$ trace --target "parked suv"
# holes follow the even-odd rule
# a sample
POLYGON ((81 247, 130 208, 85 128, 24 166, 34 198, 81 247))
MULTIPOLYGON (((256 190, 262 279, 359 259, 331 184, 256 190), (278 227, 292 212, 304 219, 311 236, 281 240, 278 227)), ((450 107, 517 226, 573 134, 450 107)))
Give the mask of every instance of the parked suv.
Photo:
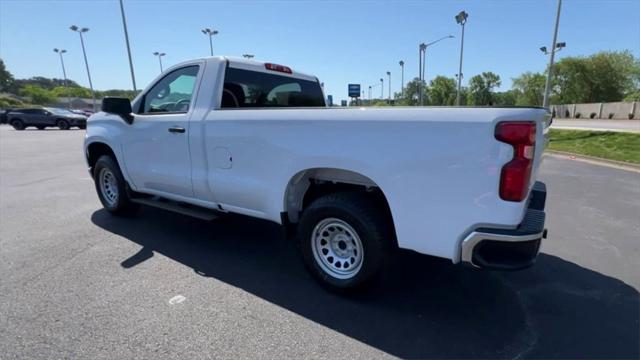
POLYGON ((76 114, 66 109, 54 108, 25 108, 23 109, 14 109, 7 114, 8 123, 17 130, 23 130, 29 126, 33 126, 40 130, 54 126, 62 130, 67 130, 72 127, 77 127, 85 130, 87 117, 85 116, 76 114))
POLYGON ((10 109, 0 109, 0 124, 6 124, 8 119, 7 116, 7 114, 12 110, 10 109))

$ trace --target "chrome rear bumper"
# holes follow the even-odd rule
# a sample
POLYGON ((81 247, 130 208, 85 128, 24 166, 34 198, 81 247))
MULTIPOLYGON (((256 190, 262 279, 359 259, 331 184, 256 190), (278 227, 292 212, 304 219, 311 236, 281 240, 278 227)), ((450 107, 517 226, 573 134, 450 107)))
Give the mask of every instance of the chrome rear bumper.
POLYGON ((479 228, 472 232, 462 241, 461 252, 461 261, 477 267, 493 270, 516 270, 532 266, 538 254, 542 238, 546 238, 547 232, 544 227, 545 221, 546 185, 541 182, 536 182, 532 190, 527 211, 521 224, 515 229, 505 229, 479 228))

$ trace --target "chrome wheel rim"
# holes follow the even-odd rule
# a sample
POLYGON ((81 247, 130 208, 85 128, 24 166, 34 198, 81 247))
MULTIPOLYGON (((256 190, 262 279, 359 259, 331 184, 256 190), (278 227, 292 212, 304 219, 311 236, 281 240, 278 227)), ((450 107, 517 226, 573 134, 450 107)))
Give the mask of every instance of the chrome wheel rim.
POLYGON ((319 222, 314 229, 311 238, 313 254, 316 262, 324 272, 335 278, 342 279, 348 279, 353 277, 358 273, 362 266, 364 252, 362 243, 357 233, 349 224, 342 220, 335 218, 328 218, 319 222))
POLYGON ((100 190, 104 200, 107 202, 109 206, 115 206, 118 200, 118 192, 117 181, 115 176, 112 171, 106 168, 102 168, 99 173, 99 184, 100 190))

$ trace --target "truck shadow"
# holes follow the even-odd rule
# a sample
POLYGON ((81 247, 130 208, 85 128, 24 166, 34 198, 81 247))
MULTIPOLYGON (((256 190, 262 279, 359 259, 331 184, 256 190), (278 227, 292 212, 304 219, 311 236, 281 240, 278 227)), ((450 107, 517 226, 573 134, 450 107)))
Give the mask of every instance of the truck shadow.
POLYGON ((229 217, 212 224, 150 208, 144 208, 137 218, 115 218, 102 209, 94 212, 91 219, 95 225, 140 244, 143 248, 120 264, 128 269, 149 259, 157 252, 193 269, 197 274, 222 281, 382 351, 405 358, 638 358, 640 345, 639 314, 639 294, 635 289, 622 282, 551 255, 541 254, 537 265, 529 270, 513 273, 492 273, 453 265, 448 261, 404 251, 400 252, 394 263, 376 286, 360 296, 344 297, 329 293, 316 284, 306 272, 292 241, 286 240, 280 227, 271 223, 239 217, 229 217))

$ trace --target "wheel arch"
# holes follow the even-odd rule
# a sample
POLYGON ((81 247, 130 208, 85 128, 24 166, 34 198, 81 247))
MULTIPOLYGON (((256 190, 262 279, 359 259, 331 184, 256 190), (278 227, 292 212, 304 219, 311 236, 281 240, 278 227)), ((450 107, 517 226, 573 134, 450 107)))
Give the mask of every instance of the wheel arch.
POLYGON ((287 184, 283 200, 284 212, 284 216, 289 223, 298 223, 301 213, 307 205, 318 197, 331 193, 346 191, 358 191, 366 193, 377 199, 384 210, 388 212, 392 225, 393 219, 388 199, 383 190, 376 182, 369 177, 358 172, 345 169, 335 168, 317 167, 319 168, 310 168, 299 171, 291 177, 287 184))
POLYGON ((122 167, 119 162, 115 152, 110 145, 100 141, 96 141, 87 145, 86 149, 86 159, 90 169, 93 169, 98 159, 103 155, 107 155, 112 157, 116 163, 122 171, 122 167))

